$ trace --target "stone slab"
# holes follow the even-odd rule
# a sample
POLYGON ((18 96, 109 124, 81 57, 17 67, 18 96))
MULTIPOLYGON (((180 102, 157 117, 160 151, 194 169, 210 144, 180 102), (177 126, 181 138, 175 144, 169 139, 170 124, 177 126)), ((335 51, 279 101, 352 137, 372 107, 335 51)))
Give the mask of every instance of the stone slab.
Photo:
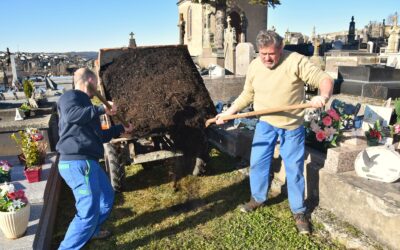
POLYGON ((214 79, 207 76, 203 76, 203 80, 213 102, 221 101, 226 102, 230 101, 233 98, 237 97, 242 92, 245 81, 245 76, 225 76, 224 78, 214 79))
POLYGON ((253 131, 248 130, 244 129, 239 129, 225 130, 224 126, 219 127, 215 125, 207 129, 207 135, 209 142, 223 152, 231 156, 241 158, 250 161, 251 144, 253 137, 253 131))
POLYGON ((399 81, 396 85, 396 83, 376 84, 364 84, 363 87, 362 92, 362 96, 367 97, 379 99, 383 99, 385 100, 389 98, 395 99, 400 96, 400 78, 399 81))
POLYGON ((327 152, 327 156, 324 167, 325 170, 330 173, 339 173, 349 171, 354 171, 354 162, 357 156, 362 150, 366 148, 366 145, 358 145, 350 146, 345 145, 347 146, 343 146, 335 148, 329 148, 327 152))
POLYGON ((38 128, 43 134, 45 140, 48 144, 48 151, 55 151, 55 146, 58 140, 58 114, 46 114, 44 115, 32 117, 21 121, 15 121, 12 119, 2 119, 0 123, 0 156, 7 156, 18 155, 20 152, 15 143, 10 137, 11 134, 27 128, 38 128))
POLYGON ((392 249, 397 249, 400 245, 400 232, 399 228, 400 222, 400 182, 392 183, 384 183, 370 180, 358 177, 353 171, 337 174, 330 173, 323 168, 319 175, 319 205, 324 208, 332 212, 339 217, 353 225, 366 234, 386 246, 392 249))

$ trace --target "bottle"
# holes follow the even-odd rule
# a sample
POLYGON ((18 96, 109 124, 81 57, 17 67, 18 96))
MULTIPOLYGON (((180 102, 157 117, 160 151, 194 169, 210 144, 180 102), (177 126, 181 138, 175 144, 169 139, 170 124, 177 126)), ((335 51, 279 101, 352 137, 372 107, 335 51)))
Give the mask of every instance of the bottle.
POLYGON ((101 125, 101 129, 104 130, 109 129, 109 123, 107 121, 107 116, 105 115, 101 115, 100 117, 101 125))

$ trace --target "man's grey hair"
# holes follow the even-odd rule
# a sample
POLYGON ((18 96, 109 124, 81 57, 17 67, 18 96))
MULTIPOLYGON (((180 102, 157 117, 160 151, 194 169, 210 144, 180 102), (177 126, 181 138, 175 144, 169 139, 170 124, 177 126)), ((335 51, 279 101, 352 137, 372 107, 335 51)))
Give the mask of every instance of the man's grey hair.
POLYGON ((74 72, 74 84, 76 87, 85 85, 85 84, 89 82, 89 79, 97 79, 97 77, 95 73, 91 70, 87 68, 81 68, 74 72))
POLYGON ((256 43, 258 48, 269 47, 267 46, 275 45, 276 48, 281 48, 281 47, 283 44, 283 39, 279 34, 272 30, 261 30, 258 34, 256 38, 256 43))

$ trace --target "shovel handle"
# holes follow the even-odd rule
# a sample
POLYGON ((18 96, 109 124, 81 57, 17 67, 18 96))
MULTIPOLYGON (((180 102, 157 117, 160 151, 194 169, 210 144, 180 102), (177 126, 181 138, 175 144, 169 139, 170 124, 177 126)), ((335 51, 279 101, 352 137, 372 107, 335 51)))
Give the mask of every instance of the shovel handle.
MULTIPOLYGON (((239 118, 244 118, 248 117, 264 115, 279 112, 292 110, 299 109, 303 109, 312 107, 310 103, 306 103, 302 104, 299 104, 287 106, 278 107, 274 108, 269 108, 256 111, 249 112, 231 115, 221 116, 220 118, 224 120, 225 121, 231 120, 239 118)), ((206 121, 205 126, 206 127, 216 122, 217 118, 211 118, 206 121)))
MULTIPOLYGON (((88 85, 90 90, 105 106, 110 110, 112 109, 111 105, 108 102, 102 95, 89 84, 88 85)), ((129 127, 129 125, 118 112, 116 115, 116 116, 118 120, 122 123, 124 127, 129 127)))

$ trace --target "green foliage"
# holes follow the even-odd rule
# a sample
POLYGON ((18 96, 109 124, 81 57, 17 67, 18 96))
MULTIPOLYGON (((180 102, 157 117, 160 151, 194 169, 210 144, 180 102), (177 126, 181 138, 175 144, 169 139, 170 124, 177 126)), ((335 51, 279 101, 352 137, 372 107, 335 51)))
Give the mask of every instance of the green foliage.
POLYGON ((400 98, 397 98, 394 102, 395 114, 396 112, 397 118, 397 122, 395 123, 400 123, 400 98))
POLYGON ((20 110, 24 112, 32 110, 30 109, 32 108, 28 105, 30 104, 24 103, 19 107, 20 110))
POLYGON ((267 5, 268 3, 268 6, 275 7, 277 5, 281 5, 280 0, 249 0, 249 3, 252 4, 256 4, 267 5))
POLYGON ((37 130, 32 133, 30 129, 26 131, 19 131, 18 134, 12 133, 11 137, 16 143, 22 152, 23 156, 25 160, 26 167, 29 168, 36 167, 44 163, 46 152, 47 145, 38 141, 34 139, 35 137, 33 136, 37 130))
POLYGON ((31 98, 34 90, 34 85, 33 81, 29 80, 24 80, 23 83, 23 88, 25 96, 27 99, 31 98))

